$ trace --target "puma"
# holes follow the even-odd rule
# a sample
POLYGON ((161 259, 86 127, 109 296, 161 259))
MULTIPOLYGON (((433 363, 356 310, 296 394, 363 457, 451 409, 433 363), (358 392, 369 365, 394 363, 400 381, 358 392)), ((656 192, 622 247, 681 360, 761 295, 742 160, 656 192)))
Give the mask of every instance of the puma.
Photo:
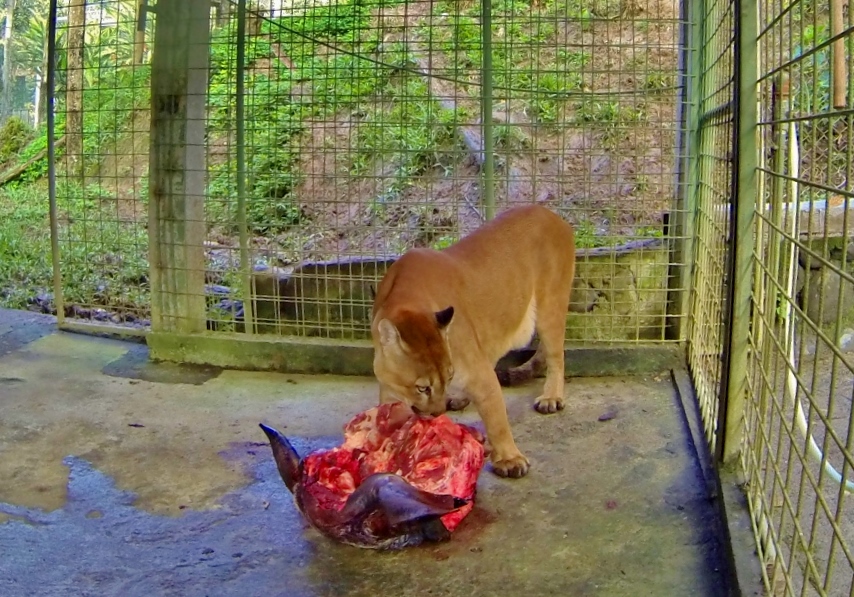
POLYGON ((528 472, 529 462, 514 442, 495 366, 508 351, 527 346, 536 330, 540 342, 532 361, 545 364, 547 372, 543 393, 534 404, 539 413, 554 413, 564 408, 564 354, 565 324, 575 270, 574 229, 557 214, 539 205, 511 208, 445 250, 412 249, 391 265, 377 289, 373 306, 371 332, 374 349, 374 371, 380 386, 379 403, 403 401, 420 413, 437 415, 473 402, 485 426, 494 473, 506 477, 520 478, 528 472), (461 397, 449 401, 448 395, 461 397))

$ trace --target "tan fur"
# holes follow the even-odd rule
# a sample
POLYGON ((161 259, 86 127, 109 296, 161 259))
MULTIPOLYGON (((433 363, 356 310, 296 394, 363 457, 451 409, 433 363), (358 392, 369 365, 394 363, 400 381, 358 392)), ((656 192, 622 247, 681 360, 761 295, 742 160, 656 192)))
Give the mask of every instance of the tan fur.
POLYGON ((544 361, 548 369, 543 394, 535 401, 538 412, 552 413, 564 408, 564 354, 565 322, 575 270, 574 234, 571 225, 544 207, 532 205, 509 210, 444 251, 421 249, 410 250, 392 265, 378 287, 373 309, 372 336, 375 350, 374 370, 380 385, 380 402, 402 400, 424 413, 440 414, 448 407, 448 388, 463 392, 463 402, 473 401, 486 427, 494 471, 501 476, 521 477, 528 472, 529 462, 514 443, 499 382, 493 367, 507 351, 527 346, 536 330, 540 340, 536 359, 544 361))

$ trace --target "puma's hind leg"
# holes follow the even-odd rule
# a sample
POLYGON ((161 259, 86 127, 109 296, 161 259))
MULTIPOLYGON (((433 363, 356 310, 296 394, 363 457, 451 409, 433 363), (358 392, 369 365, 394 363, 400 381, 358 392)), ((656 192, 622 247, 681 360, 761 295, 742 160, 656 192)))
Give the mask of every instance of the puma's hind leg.
POLYGON ((562 301, 555 301, 560 304, 548 305, 548 309, 543 309, 538 313, 537 330, 540 340, 538 352, 542 351, 541 357, 545 362, 547 370, 543 393, 535 400, 535 409, 542 414, 556 413, 564 408, 565 373, 564 356, 564 350, 566 315, 567 310, 564 306, 562 301))
POLYGON ((546 366, 543 348, 541 343, 538 343, 536 350, 531 358, 518 366, 505 369, 496 369, 496 373, 500 384, 505 387, 515 386, 526 382, 540 376, 545 372, 546 366))

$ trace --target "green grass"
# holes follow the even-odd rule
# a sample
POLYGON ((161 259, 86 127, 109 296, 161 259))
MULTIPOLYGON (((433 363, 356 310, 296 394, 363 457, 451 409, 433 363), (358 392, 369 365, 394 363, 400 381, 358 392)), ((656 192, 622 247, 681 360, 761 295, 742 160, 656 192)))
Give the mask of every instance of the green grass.
POLYGON ((115 197, 94 185, 88 185, 85 189, 76 184, 59 184, 57 191, 61 253, 63 268, 64 292, 66 302, 99 305, 115 310, 136 309, 147 302, 148 286, 147 232, 143 223, 120 221, 115 214, 115 197))
MULTIPOLYGON (((147 235, 143 225, 117 222, 111 214, 114 199, 95 186, 83 190, 79 185, 63 185, 57 189, 60 223, 60 249, 63 277, 63 293, 66 304, 97 305, 113 311, 138 310, 147 303, 148 288, 147 235)), ((44 183, 0 189, 0 264, 0 306, 11 308, 26 308, 29 300, 41 293, 52 294, 53 288, 47 188, 44 183)))
POLYGON ((643 108, 624 105, 617 101, 601 99, 587 99, 577 103, 575 117, 577 123, 610 126, 617 126, 641 122, 645 119, 645 114, 643 108))
MULTIPOLYGON (((67 304, 98 305, 111 310, 137 309, 147 303, 147 286, 146 231, 140 224, 117 222, 114 197, 91 185, 66 184, 59 171, 57 197, 59 212, 64 297, 67 304)), ((53 294, 46 178, 48 163, 46 156, 32 164, 19 179, 0 188, 0 270, 0 306, 25 309, 29 300, 40 294, 53 294)), ((119 68, 102 72, 97 88, 83 89, 83 136, 84 170, 90 174, 97 172, 103 155, 116 150, 116 145, 128 132, 136 109, 148 109, 150 72, 148 68, 119 68)), ((17 163, 25 163, 47 148, 47 129, 43 126, 26 137, 30 141, 17 152, 17 163)), ((61 103, 57 108, 56 139, 62 139, 65 127, 64 108, 61 103)), ((58 165, 63 154, 61 147, 57 152, 58 165)))
MULTIPOLYGON (((521 100, 521 107, 537 122, 551 124, 559 121, 561 107, 571 93, 580 91, 583 87, 582 70, 591 58, 583 52, 564 49, 554 50, 557 35, 556 18, 580 18, 584 10, 580 3, 563 1, 546 3, 542 14, 532 15, 530 3, 517 0, 499 0, 493 4, 493 82, 496 103, 504 100, 508 89, 514 98, 521 100)), ((461 14, 454 15, 460 7, 455 3, 439 2, 434 10, 434 19, 445 13, 456 16, 449 17, 449 26, 431 30, 423 26, 419 34, 425 39, 430 39, 434 49, 445 55, 458 67, 455 78, 470 82, 478 82, 481 77, 482 52, 479 3, 463 8, 461 14)), ((473 98, 479 91, 475 86, 468 90, 473 98)))
MULTIPOLYGON (((131 68, 122 67, 102 74, 97 87, 83 89, 83 142, 84 170, 91 175, 100 165, 102 156, 114 149, 116 144, 129 132, 129 126, 136 110, 148 109, 150 105, 150 67, 131 68)), ((47 148, 48 137, 46 125, 42 126, 27 136, 28 142, 17 151, 17 163, 25 163, 47 148)), ((9 187, 24 186, 42 180, 48 174, 48 161, 46 155, 31 165, 16 181, 4 186, 9 187)), ((55 137, 57 141, 63 138, 65 131, 65 108, 59 97, 56 106, 55 137)), ((59 146, 56 153, 57 161, 64 155, 64 146, 59 146)), ((5 138, 0 130, 0 139, 5 138)))
POLYGON ((578 222, 575 226, 575 239, 577 248, 594 248, 606 246, 614 243, 609 242, 609 238, 598 234, 594 225, 586 220, 578 222))
POLYGON ((676 74, 667 72, 657 71, 651 71, 644 75, 642 86, 644 90, 652 92, 663 92, 671 90, 675 84, 676 80, 676 74))
POLYGON ((51 265, 50 238, 44 233, 48 229, 47 206, 47 189, 34 186, 23 188, 0 189, 0 261, 3 265, 0 269, 0 306, 10 308, 25 308, 29 299, 41 292, 47 292, 51 287, 51 265))
POLYGON ((430 98, 426 84, 422 78, 411 75, 405 75, 387 85, 383 91, 389 100, 390 108, 386 109, 381 105, 374 105, 358 128, 356 145, 359 149, 351 166, 351 173, 358 175, 371 173, 375 157, 382 153, 384 161, 395 163, 395 176, 403 181, 423 173, 428 169, 442 165, 442 157, 438 152, 439 148, 446 147, 453 142, 454 130, 454 113, 443 108, 430 98))
MULTIPOLYGON (((378 34, 367 27, 371 12, 378 6, 398 3, 381 0, 343 1, 324 6, 312 6, 299 13, 263 23, 263 31, 271 35, 271 42, 261 37, 248 46, 245 105, 247 173, 247 226, 255 234, 280 234, 302 222, 304 217, 293 191, 302 180, 300 169, 300 148, 310 118, 329 118, 344 110, 359 110, 361 104, 381 93, 394 93, 388 86, 391 70, 378 68, 369 61, 344 53, 317 54, 323 41, 353 52, 370 55, 376 51, 379 40, 378 34), (272 71, 254 71, 250 65, 275 54, 273 45, 290 58, 294 71, 275 59, 272 71), (302 81, 309 81, 311 94, 291 96, 292 89, 302 81)), ((234 147, 236 124, 233 100, 235 91, 236 55, 232 43, 236 32, 232 25, 214 33, 211 57, 211 117, 208 135, 228 139, 230 148, 234 147)), ((208 193, 214 199, 207 208, 210 222, 236 234, 238 226, 235 152, 231 149, 225 162, 212 165, 208 193)), ((424 142, 423 131, 378 132, 368 125, 352 158, 354 174, 365 167, 368 159, 379 143, 396 141, 403 152, 414 143, 424 142)), ((399 107, 397 116, 404 125, 409 124, 409 112, 399 107)), ((414 164, 405 163, 400 166, 404 172, 413 170, 414 164)), ((395 151, 393 144, 386 150, 395 151)))

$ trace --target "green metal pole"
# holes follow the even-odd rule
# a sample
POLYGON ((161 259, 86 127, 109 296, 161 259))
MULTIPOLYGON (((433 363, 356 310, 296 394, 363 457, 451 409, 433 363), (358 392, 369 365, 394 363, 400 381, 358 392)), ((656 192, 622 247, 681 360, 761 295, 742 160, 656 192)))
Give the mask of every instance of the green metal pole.
POLYGON ((695 229, 696 213, 698 206, 700 146, 701 87, 703 40, 703 0, 693 0, 682 3, 681 16, 683 24, 681 34, 683 50, 680 56, 680 75, 683 89, 680 110, 684 116, 680 118, 682 129, 678 146, 680 152, 675 224, 671 233, 676 236, 671 267, 678 268, 671 279, 675 285, 669 307, 672 322, 668 325, 670 338, 684 341, 688 340, 691 315, 691 292, 690 287, 693 275, 695 229))
POLYGON ((236 128, 236 177, 241 268, 243 273, 244 300, 243 304, 245 331, 250 334, 255 332, 253 304, 252 280, 251 276, 252 268, 250 261, 246 212, 246 175, 245 152, 245 104, 244 100, 245 90, 244 82, 245 74, 245 58, 246 0, 238 0, 237 23, 236 90, 236 104, 235 108, 236 128))
POLYGON ((481 0, 482 18, 482 84, 481 89, 483 146, 484 158, 482 173, 483 198, 485 217, 488 221, 495 216, 494 175, 494 147, 493 114, 493 68, 492 61, 491 0, 481 0))
POLYGON ((41 99, 47 103, 46 115, 48 140, 47 148, 48 154, 48 185, 51 250, 53 274, 54 303, 58 325, 62 325, 65 320, 58 227, 58 215, 56 191, 55 115, 54 110, 56 63, 55 59, 57 14, 58 10, 58 0, 52 0, 49 7, 47 51, 47 97, 41 99))
POLYGON ((725 464, 736 461, 740 454, 744 429, 744 414, 747 391, 747 362, 749 350, 754 232, 757 184, 757 133, 758 129, 757 94, 757 61, 758 19, 756 3, 745 0, 736 0, 737 15, 734 59, 737 100, 735 113, 734 148, 733 204, 730 243, 731 255, 728 282, 729 299, 727 343, 724 356, 725 385, 722 383, 722 397, 718 423, 718 432, 723 434, 717 443, 717 458, 725 464))

